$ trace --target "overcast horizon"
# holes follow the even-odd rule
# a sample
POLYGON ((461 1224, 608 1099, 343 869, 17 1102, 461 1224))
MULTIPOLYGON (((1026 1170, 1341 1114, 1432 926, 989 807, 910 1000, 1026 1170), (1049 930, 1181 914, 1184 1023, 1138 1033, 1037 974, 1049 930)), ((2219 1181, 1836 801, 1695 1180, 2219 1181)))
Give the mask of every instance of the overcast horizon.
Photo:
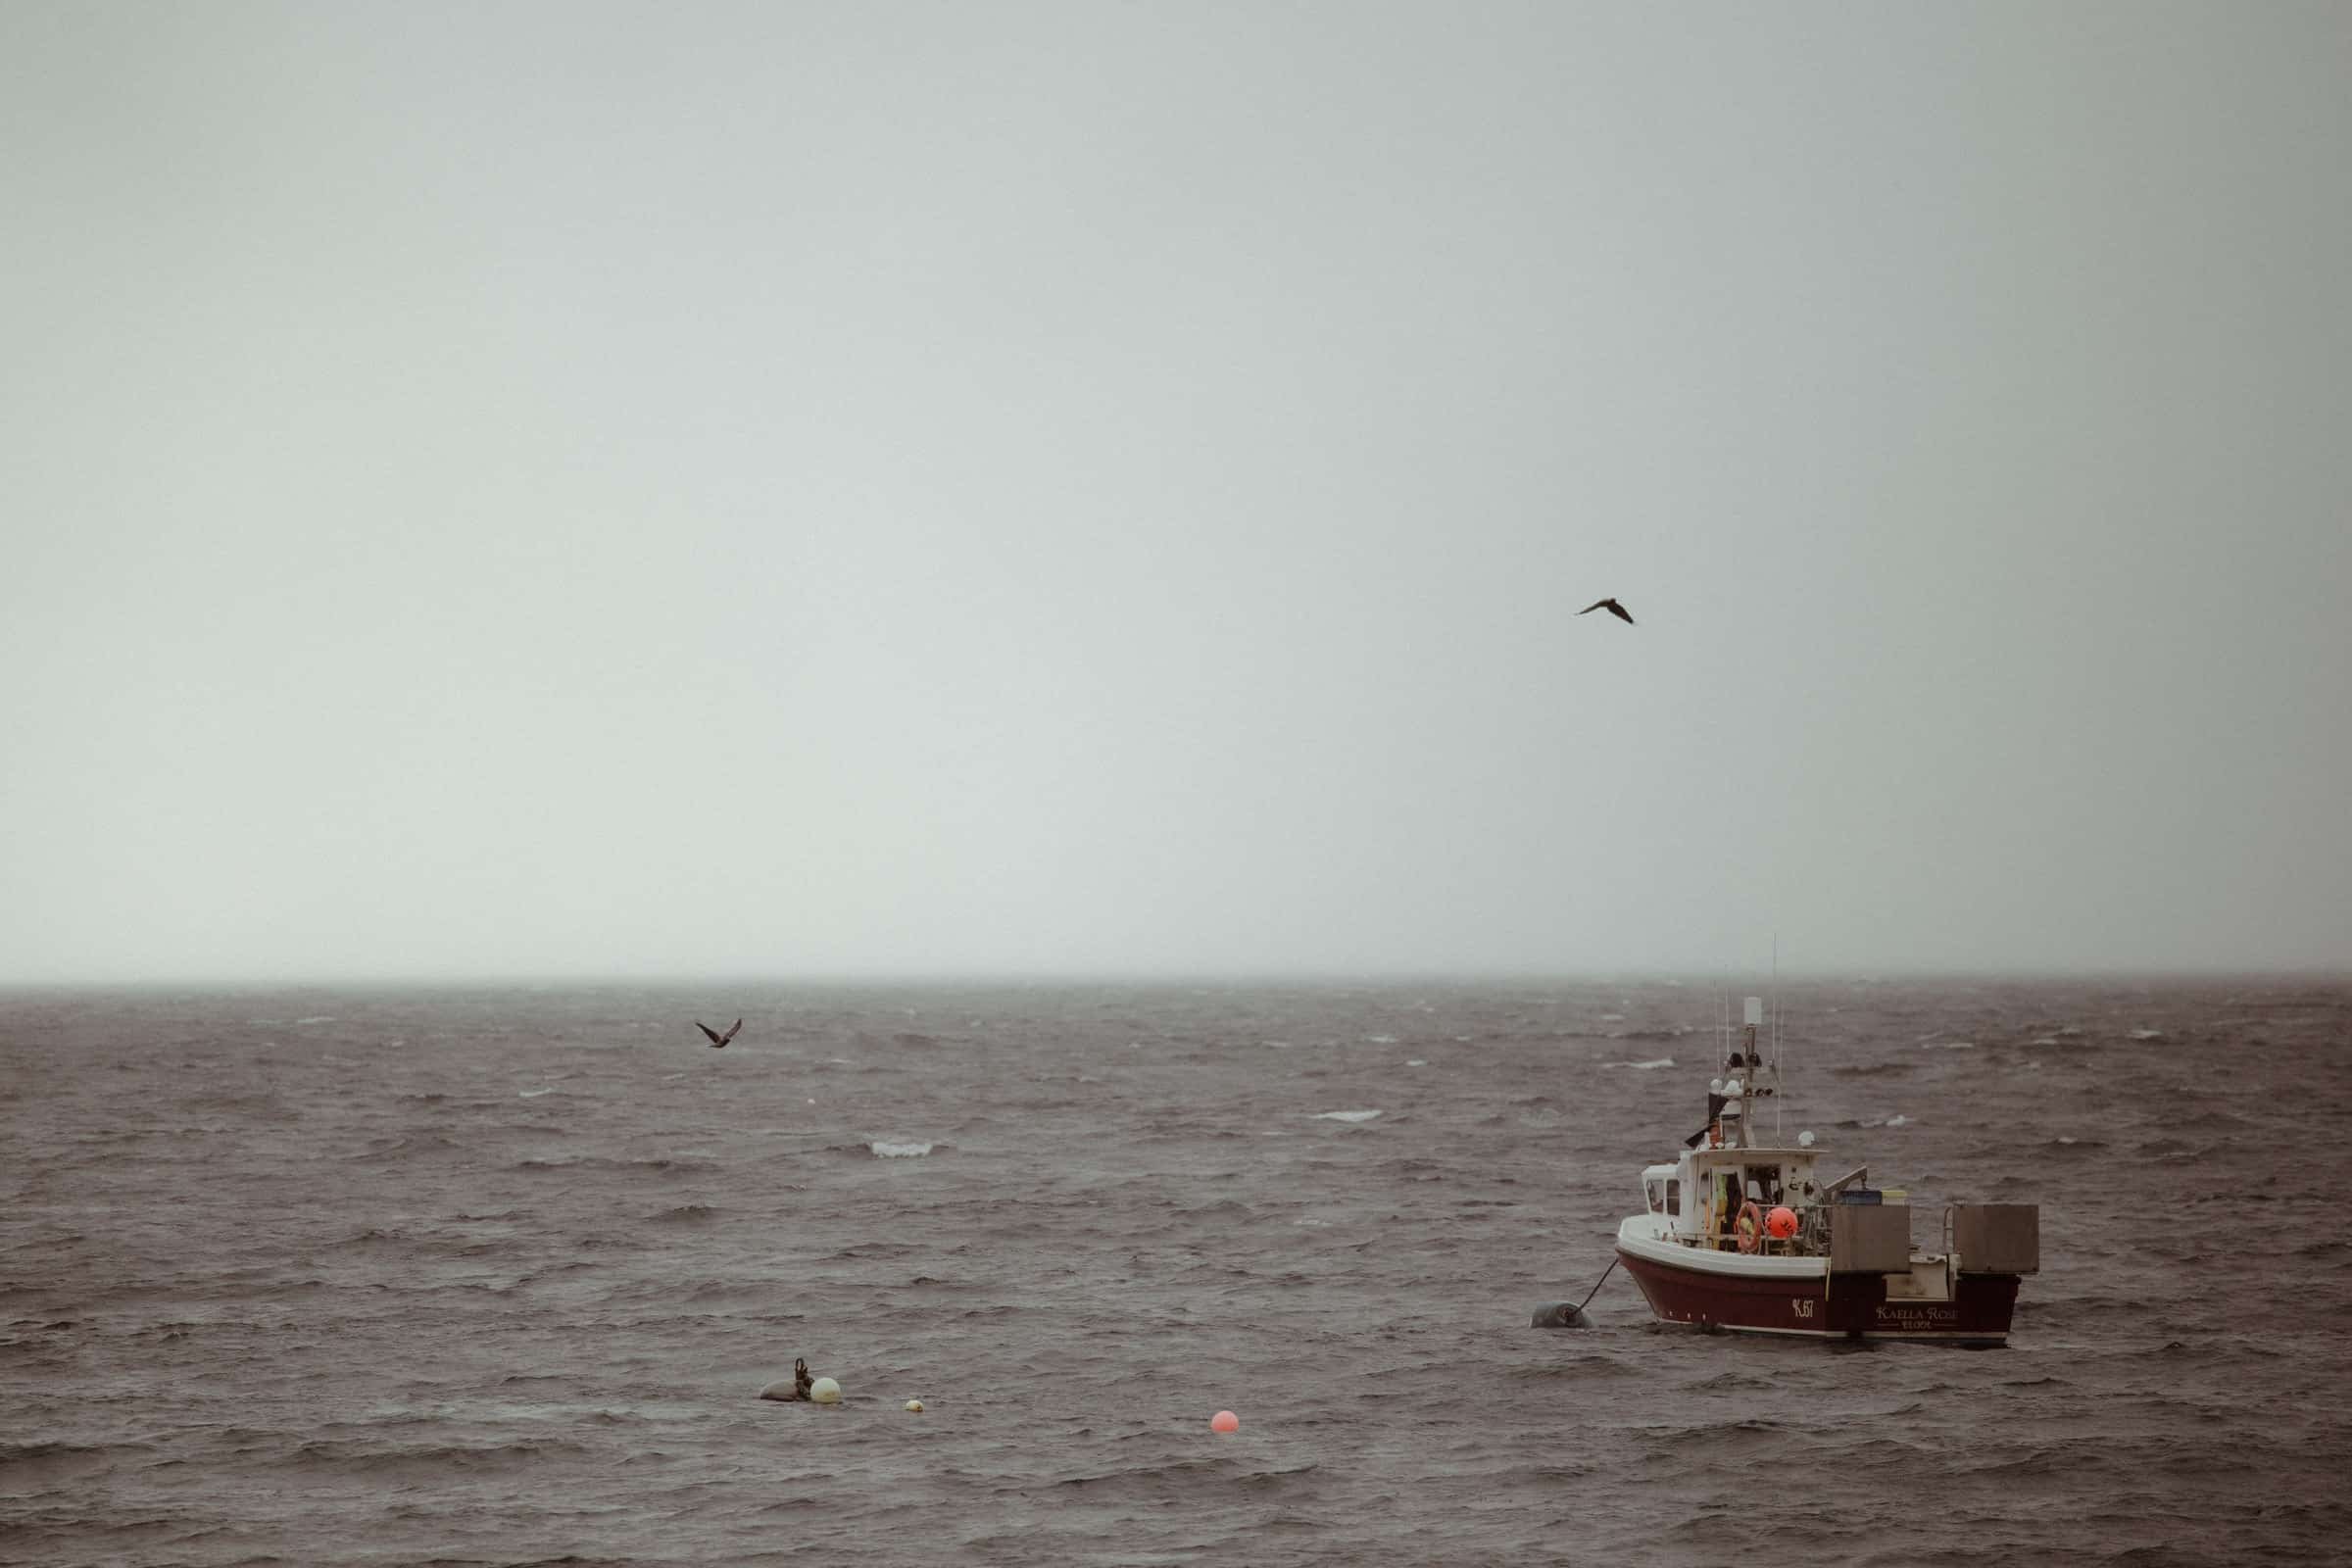
MULTIPOLYGON (((746 1007, 760 996, 886 989, 912 997, 935 991, 1025 990, 1078 992, 1097 988, 1128 991, 1386 992, 1460 989, 1674 986, 1687 991, 1693 1006, 1708 1012, 1747 995, 1778 1002, 1795 991, 1840 986, 1850 988, 1992 985, 2055 989, 2082 985, 2162 989, 2243 983, 2256 986, 2341 985, 2352 977, 2345 969, 1984 970, 1909 968, 1884 971, 1827 971, 1724 977, 1702 973, 1637 969, 1603 972, 1444 971, 1338 973, 1289 969, 1256 973, 1127 972, 1020 973, 999 970, 947 973, 897 971, 702 976, 679 973, 429 974, 146 976, 134 979, 0 982, 0 995, 72 997, 151 993, 184 994, 358 996, 470 991, 522 995, 597 991, 700 992, 713 997, 710 1007, 746 1007)), ((1800 1029, 1808 1020, 1803 1005, 1789 1004, 1789 1028, 1800 1029)))
POLYGON ((560 980, 1716 976, 1800 975, 2336 974, 2352 967, 2352 8, 2142 4, 1925 8, 1318 5, 66 6, 0 7, 1 417, 0 986, 560 980))

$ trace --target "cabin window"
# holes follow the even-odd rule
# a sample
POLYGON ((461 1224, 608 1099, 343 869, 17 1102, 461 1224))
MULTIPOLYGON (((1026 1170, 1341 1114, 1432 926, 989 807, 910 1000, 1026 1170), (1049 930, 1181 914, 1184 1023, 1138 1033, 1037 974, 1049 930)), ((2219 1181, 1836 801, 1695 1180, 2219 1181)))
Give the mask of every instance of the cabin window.
POLYGON ((1660 1183, 1653 1181, 1645 1184, 1646 1204, 1650 1212, 1654 1213, 1660 1211, 1661 1201, 1660 1183))
POLYGON ((1664 1196, 1665 1211, 1668 1215, 1679 1216, 1681 1212, 1680 1190, 1679 1179, 1669 1178, 1664 1185, 1664 1196))

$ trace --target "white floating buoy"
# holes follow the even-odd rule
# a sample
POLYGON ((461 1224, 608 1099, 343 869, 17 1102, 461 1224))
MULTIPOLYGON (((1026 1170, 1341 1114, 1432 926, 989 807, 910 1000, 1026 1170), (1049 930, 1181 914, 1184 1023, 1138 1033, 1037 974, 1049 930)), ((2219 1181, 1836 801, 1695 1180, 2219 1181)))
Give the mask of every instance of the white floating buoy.
POLYGON ((836 1380, 830 1377, 818 1377, 813 1382, 808 1396, 811 1401, 822 1404, 837 1404, 841 1398, 841 1390, 836 1380))
POLYGON ((923 1402, 918 1398, 910 1398, 906 1403, 904 1408, 908 1412, 921 1413, 925 1408, 923 1402))

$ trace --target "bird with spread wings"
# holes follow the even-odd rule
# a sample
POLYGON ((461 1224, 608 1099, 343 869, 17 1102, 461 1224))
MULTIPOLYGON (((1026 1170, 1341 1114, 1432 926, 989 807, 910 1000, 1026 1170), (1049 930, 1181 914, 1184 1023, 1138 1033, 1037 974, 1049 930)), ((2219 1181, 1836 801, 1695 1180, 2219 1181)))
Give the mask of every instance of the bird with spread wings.
POLYGON ((723 1035, 712 1030, 698 1019, 695 1025, 708 1039, 713 1048, 722 1049, 733 1040, 742 1027, 743 1019, 739 1017, 732 1026, 727 1029, 723 1035))
POLYGON ((1579 614, 1590 613, 1592 610, 1605 609, 1629 624, 1635 624, 1634 618, 1613 597, 1602 599, 1577 612, 1579 614))

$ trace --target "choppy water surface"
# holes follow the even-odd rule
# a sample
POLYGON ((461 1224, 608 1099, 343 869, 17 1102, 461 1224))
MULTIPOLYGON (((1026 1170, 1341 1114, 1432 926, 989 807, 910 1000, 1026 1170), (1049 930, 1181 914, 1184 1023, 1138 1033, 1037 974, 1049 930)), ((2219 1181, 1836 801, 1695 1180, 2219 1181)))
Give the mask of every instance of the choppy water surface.
POLYGON ((2345 1396, 2352 1396, 2352 1177, 2330 1143, 2352 1119, 2352 986, 2270 980, 2178 986, 1821 984, 1789 988, 1789 1116, 1924 1205, 1959 1198, 2041 1202, 2044 1255, 2006 1351, 1836 1348, 1655 1330, 1622 1271, 1600 1293, 1592 1333, 1532 1330, 1529 1311, 1598 1278, 1637 1175, 1695 1125, 1723 1001, 1711 987, 1583 983, 1385 988, 962 988, 69 995, 0 997, 0 1559, 43 1563, 717 1563, 809 1552, 834 1562, 1487 1561, 2189 1562, 2335 1560, 2352 1535, 2345 1396), (849 1394, 835 1410, 756 1399, 799 1354, 849 1394), (717 1053, 690 1025, 743 1012, 743 1038, 717 1053))

